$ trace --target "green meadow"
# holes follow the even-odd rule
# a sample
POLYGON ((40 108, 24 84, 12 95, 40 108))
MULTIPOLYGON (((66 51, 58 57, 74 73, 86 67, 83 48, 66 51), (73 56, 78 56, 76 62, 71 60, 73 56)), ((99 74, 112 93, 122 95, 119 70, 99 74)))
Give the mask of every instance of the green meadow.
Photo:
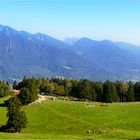
MULTIPOLYGON (((93 102, 69 101, 59 99, 53 100, 46 99, 46 100, 40 103, 32 104, 22 107, 22 108, 26 113, 28 120, 28 125, 20 134, 16 133, 17 134, 0 133, 0 139, 8 139, 6 140, 12 139, 16 140, 17 139, 22 139, 26 140, 35 139, 59 140, 97 140, 108 139, 112 140, 123 139, 133 140, 140 139, 140 102, 124 103, 115 103, 109 104, 93 102)), ((3 106, 3 101, 8 98, 0 98, 0 125, 4 125, 7 119, 6 116, 6 111, 7 113, 6 107, 3 106)))

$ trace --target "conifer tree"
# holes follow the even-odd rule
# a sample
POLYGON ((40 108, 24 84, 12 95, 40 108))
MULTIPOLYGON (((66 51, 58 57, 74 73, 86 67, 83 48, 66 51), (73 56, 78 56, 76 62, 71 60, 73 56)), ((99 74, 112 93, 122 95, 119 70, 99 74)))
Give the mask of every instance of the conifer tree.
POLYGON ((27 119, 24 111, 21 111, 21 104, 18 98, 17 97, 13 97, 9 99, 7 109, 8 110, 7 115, 8 118, 6 126, 2 127, 5 129, 2 131, 9 132, 13 132, 11 133, 18 132, 20 133, 22 129, 26 127, 27 121, 27 119))
POLYGON ((130 102, 135 101, 135 96, 133 84, 130 82, 129 83, 129 88, 127 92, 126 101, 130 102))

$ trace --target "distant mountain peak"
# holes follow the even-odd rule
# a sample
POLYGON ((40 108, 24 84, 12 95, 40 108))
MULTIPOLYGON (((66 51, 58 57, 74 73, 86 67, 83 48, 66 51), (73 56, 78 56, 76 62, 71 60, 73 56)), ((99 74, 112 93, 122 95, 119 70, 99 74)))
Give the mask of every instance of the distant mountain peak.
POLYGON ((102 40, 101 42, 110 44, 114 44, 115 43, 109 40, 102 40))
POLYGON ((0 27, 6 30, 12 30, 17 31, 15 29, 6 25, 7 26, 0 25, 0 27))
POLYGON ((78 40, 80 39, 76 37, 68 37, 64 39, 64 42, 69 45, 74 45, 74 43, 78 40))
POLYGON ((0 31, 2 32, 7 36, 15 35, 19 32, 14 29, 8 26, 6 26, 0 25, 0 31))
POLYGON ((82 37, 84 38, 81 38, 77 41, 93 41, 91 42, 95 41, 91 39, 86 37, 82 37))
POLYGON ((94 47, 97 43, 98 45, 99 41, 96 41, 85 37, 83 38, 82 38, 76 41, 74 45, 75 46, 81 47, 79 46, 84 47, 94 47))
POLYGON ((44 37, 48 36, 49 37, 48 35, 38 32, 33 35, 37 36, 44 37))

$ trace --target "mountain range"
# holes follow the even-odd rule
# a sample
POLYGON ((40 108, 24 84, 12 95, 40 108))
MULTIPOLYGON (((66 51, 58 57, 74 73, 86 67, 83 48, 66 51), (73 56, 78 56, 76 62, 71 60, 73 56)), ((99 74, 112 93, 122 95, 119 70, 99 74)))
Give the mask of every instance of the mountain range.
POLYGON ((20 79, 24 76, 50 77, 64 77, 77 79, 84 78, 92 80, 97 80, 101 81, 110 80, 129 80, 136 81, 140 79, 140 47, 135 45, 123 42, 114 42, 107 40, 98 41, 87 38, 68 38, 63 41, 59 40, 47 35, 40 33, 32 34, 28 32, 22 31, 18 31, 10 27, 6 26, 0 25, 0 79, 20 79))

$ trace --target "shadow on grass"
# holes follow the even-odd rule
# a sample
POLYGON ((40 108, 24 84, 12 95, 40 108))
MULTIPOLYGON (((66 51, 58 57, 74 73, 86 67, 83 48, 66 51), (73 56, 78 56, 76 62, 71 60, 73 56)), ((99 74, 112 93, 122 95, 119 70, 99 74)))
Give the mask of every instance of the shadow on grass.
POLYGON ((0 107, 6 107, 8 106, 4 103, 2 103, 1 102, 0 107))
POLYGON ((9 100, 7 100, 2 103, 0 103, 0 107, 7 107, 8 103, 9 100))

